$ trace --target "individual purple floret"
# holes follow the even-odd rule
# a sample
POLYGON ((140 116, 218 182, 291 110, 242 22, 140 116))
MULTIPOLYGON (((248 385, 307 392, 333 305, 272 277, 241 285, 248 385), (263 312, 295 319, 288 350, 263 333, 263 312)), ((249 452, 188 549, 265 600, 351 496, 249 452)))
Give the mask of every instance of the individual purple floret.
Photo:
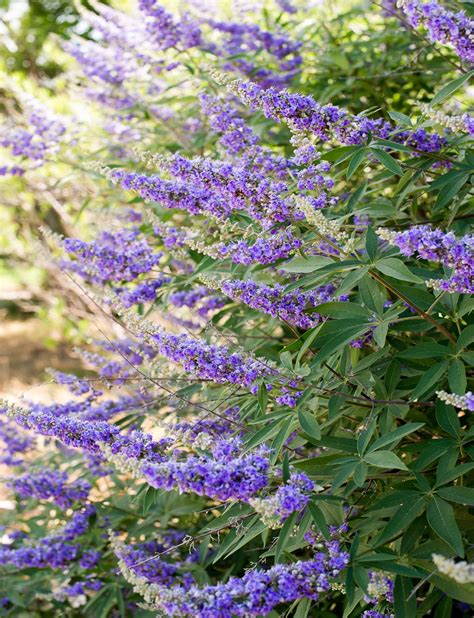
POLYGON ((31 497, 43 500, 50 499, 62 509, 66 509, 70 507, 77 501, 84 500, 88 497, 91 487, 90 483, 85 480, 81 479, 70 482, 66 473, 52 469, 44 469, 37 472, 27 473, 21 476, 8 481, 7 486, 9 487, 22 498, 29 498, 31 497))
POLYGON ((474 62, 474 20, 468 17, 464 11, 453 12, 432 0, 425 2, 418 0, 398 0, 397 5, 407 17, 409 22, 414 28, 421 26, 427 30, 429 41, 450 45, 461 59, 469 63, 474 62))

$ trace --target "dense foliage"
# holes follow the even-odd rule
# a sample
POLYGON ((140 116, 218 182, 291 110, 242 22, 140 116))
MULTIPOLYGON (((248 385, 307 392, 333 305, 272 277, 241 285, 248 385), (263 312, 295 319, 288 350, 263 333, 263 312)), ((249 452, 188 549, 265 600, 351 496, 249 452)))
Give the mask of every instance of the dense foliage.
POLYGON ((192 1, 179 16, 153 0, 140 0, 129 13, 91 1, 68 38, 51 40, 65 70, 42 90, 14 74, 3 85, 10 98, 1 135, 3 184, 10 208, 27 212, 23 196, 32 194, 39 209, 46 199, 59 219, 46 225, 28 257, 63 281, 66 314, 72 289, 80 300, 90 336, 80 350, 84 368, 76 375, 53 372, 50 378, 70 393, 54 403, 3 401, 0 422, 3 464, 10 467, 5 483, 16 507, 2 517, 5 528, 0 549, 0 611, 7 616, 198 616, 212 618, 242 616, 412 617, 468 615, 474 604, 472 478, 474 448, 472 376, 474 238, 471 234, 474 120, 467 108, 474 44, 474 24, 469 6, 415 0, 367 4, 318 4, 311 9, 287 0, 245 9, 192 1))

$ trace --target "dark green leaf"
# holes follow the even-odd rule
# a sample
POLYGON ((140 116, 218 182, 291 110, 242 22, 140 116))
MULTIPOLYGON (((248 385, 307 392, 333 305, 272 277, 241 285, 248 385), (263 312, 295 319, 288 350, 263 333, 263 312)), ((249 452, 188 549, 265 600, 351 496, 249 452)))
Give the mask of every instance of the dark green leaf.
POLYGON ((428 522, 433 531, 437 534, 452 547, 456 554, 462 557, 464 556, 464 551, 462 539, 454 514, 453 508, 446 501, 434 496, 428 505, 427 512, 427 516, 428 522))

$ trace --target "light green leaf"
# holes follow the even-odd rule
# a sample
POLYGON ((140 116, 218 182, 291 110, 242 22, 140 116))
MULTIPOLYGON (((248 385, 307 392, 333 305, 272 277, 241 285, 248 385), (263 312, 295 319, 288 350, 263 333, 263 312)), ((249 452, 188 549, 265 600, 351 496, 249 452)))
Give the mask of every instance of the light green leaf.
POLYGON ((401 176, 403 176, 403 171, 397 161, 389 154, 386 151, 374 148, 372 148, 371 153, 384 167, 394 174, 401 176))
POLYGON ((434 96, 430 103, 430 106, 435 106, 442 102, 450 96, 455 92, 462 86, 474 75, 474 71, 471 71, 449 82, 434 96))
POLYGON ((302 428, 307 435, 317 440, 321 440, 321 430, 319 424, 313 414, 309 410, 305 409, 300 409, 298 412, 298 416, 299 422, 302 428))
POLYGON ((396 454, 390 451, 384 450, 369 453, 364 456, 364 460, 371 465, 382 468, 391 469, 396 469, 409 470, 406 466, 396 454))
POLYGON ((384 258, 375 264, 376 269, 386 275, 402 281, 407 281, 415 283, 422 283, 424 280, 413 274, 401 260, 397 258, 384 258))

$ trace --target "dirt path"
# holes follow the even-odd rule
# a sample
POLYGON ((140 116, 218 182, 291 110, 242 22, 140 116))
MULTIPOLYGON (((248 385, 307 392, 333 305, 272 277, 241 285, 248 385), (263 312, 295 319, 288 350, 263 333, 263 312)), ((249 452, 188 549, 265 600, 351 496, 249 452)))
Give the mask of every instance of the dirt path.
POLYGON ((58 387, 49 383, 51 379, 44 371, 49 367, 63 371, 72 371, 80 365, 80 361, 71 354, 71 345, 60 343, 51 347, 47 346, 46 342, 50 334, 46 325, 38 319, 33 318, 25 320, 3 320, 0 324, 0 396, 12 396, 17 397, 23 394, 30 399, 45 401, 50 399, 58 391, 58 387))

